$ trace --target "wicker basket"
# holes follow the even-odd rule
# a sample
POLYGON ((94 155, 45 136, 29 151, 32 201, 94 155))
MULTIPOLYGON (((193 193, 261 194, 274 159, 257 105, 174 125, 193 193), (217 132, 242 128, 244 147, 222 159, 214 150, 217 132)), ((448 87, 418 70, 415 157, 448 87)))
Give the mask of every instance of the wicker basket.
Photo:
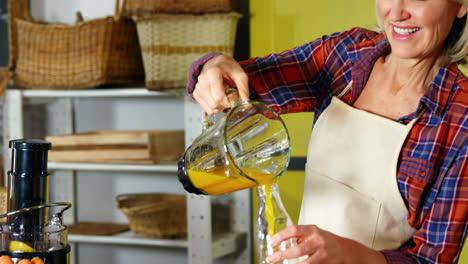
POLYGON ((88 88, 105 84, 126 84, 144 82, 144 73, 135 25, 131 19, 120 18, 123 9, 119 9, 119 0, 116 0, 116 12, 114 17, 99 18, 84 22, 80 21, 73 25, 36 23, 30 16, 28 12, 20 9, 29 7, 23 0, 10 0, 9 4, 14 12, 11 16, 17 15, 11 26, 10 44, 11 50, 10 56, 13 57, 13 64, 11 68, 14 72, 14 80, 16 85, 27 89, 75 89, 88 88))
POLYGON ((234 12, 221 14, 185 15, 173 15, 163 14, 144 17, 134 17, 137 24, 138 35, 141 48, 146 76, 146 87, 151 90, 164 90, 185 87, 189 68, 192 62, 209 52, 221 52, 232 56, 234 48, 237 25, 241 15, 234 12))
POLYGON ((127 0, 125 8, 125 14, 128 15, 154 14, 157 13, 199 13, 222 12, 226 12, 231 11, 231 5, 230 0, 127 0))
POLYGON ((130 229, 134 232, 160 238, 175 238, 187 236, 187 226, 186 199, 184 195, 180 195, 163 193, 143 193, 141 194, 121 194, 116 197, 116 206, 125 214, 129 221, 130 229))

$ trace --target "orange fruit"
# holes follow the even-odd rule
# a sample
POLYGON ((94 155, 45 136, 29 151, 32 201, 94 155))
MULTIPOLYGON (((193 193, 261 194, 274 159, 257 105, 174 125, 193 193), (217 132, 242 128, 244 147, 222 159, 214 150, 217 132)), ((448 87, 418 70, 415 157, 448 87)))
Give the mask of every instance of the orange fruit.
POLYGON ((14 264, 10 257, 5 255, 3 256, 1 256, 0 259, 0 264, 14 264))
POLYGON ((44 262, 41 258, 37 257, 35 257, 31 260, 31 264, 44 264, 44 262))
POLYGON ((19 261, 18 264, 31 264, 31 261, 27 259, 23 259, 19 261))

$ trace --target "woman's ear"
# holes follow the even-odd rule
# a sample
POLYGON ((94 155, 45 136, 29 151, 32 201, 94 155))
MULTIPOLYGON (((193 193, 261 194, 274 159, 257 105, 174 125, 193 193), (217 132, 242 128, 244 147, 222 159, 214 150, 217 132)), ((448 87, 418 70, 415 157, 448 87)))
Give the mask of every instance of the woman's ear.
POLYGON ((461 18, 465 16, 467 13, 467 6, 463 4, 461 4, 457 14, 457 18, 461 18))

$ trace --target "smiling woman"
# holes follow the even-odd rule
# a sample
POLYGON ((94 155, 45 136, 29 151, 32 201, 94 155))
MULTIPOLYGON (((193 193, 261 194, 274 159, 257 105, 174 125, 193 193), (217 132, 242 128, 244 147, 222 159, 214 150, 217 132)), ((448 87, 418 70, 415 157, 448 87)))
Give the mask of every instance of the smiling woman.
MULTIPOLYGON (((378 0, 380 4, 391 3, 390 12, 379 7, 386 34, 360 28, 326 36, 296 48, 280 53, 237 63, 223 55, 210 54, 193 64, 191 73, 194 78, 187 89, 203 107, 215 112, 223 109, 222 100, 213 100, 210 95, 220 95, 225 81, 234 82, 245 97, 266 102, 282 113, 312 111, 316 112, 308 153, 304 191, 299 225, 285 231, 276 237, 277 242, 293 237, 297 238, 300 246, 272 255, 269 260, 273 263, 307 254, 309 263, 331 263, 336 256, 340 261, 354 260, 361 263, 395 263, 456 263, 466 236, 468 209, 463 198, 468 176, 468 95, 467 80, 454 64, 466 56, 466 46, 458 44, 466 18, 466 7, 447 0, 378 0), (464 56, 453 57, 444 43, 453 44, 464 56), (422 9, 432 16, 438 13, 439 21, 431 21, 431 17, 418 16, 422 9), (428 36, 437 36, 437 41, 426 39, 428 36), (222 78, 216 78, 216 73, 222 73, 222 78), (428 45, 419 47, 419 41, 428 45), (324 242, 318 246, 314 241, 324 242)), ((343 21, 347 13, 352 13, 352 17, 359 17, 362 7, 370 4, 345 1, 311 1, 306 4, 289 2, 285 8, 278 0, 261 8, 287 14, 277 20, 289 22, 294 21, 308 29, 321 33, 326 29, 332 32, 344 29, 345 24, 337 25, 337 20, 346 23, 346 30, 355 25, 367 25, 343 21)), ((276 32, 270 19, 264 26, 274 37, 269 40, 288 42, 298 31, 276 32)), ((280 52, 275 47, 282 46, 275 41, 272 52, 280 52)), ((254 54, 264 56, 259 48, 254 54)))
POLYGON ((463 27, 466 20, 465 16, 467 11, 464 6, 466 0, 450 1, 406 1, 376 0, 377 19, 381 30, 385 32, 392 47, 392 53, 403 58, 420 57, 434 57, 434 59, 442 59, 442 64, 447 65, 453 62, 458 62, 465 57, 468 38, 468 31, 459 30, 463 27), (440 52, 444 52, 441 57, 440 52))

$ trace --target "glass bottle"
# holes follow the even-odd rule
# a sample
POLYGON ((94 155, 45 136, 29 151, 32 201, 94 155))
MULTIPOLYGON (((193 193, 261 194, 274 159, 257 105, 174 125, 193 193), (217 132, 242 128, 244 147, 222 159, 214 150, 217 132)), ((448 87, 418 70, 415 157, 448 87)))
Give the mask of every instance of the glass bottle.
MULTIPOLYGON (((254 227, 255 237, 255 243, 257 259, 257 263, 262 264, 266 264, 266 257, 271 254, 279 250, 284 250, 295 244, 295 240, 284 241, 277 247, 273 248, 270 243, 272 236, 287 227, 293 225, 292 221, 282 203, 277 183, 267 184, 257 187, 258 203, 258 208, 254 227)), ((289 264, 294 262, 286 260, 280 263, 289 264)))

